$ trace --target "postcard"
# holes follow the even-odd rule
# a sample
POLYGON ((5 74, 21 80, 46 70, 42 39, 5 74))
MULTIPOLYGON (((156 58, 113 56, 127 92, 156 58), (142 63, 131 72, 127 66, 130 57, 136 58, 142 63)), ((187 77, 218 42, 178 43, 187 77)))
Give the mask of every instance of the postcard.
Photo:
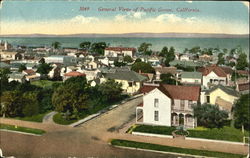
POLYGON ((1 99, 0 112, 0 158, 156 158, 165 157, 169 158, 210 157, 249 157, 249 132, 250 128, 249 109, 249 2, 245 1, 86 1, 62 0, 47 1, 29 0, 25 1, 13 0, 2 0, 0 4, 0 72, 1 89, 0 94, 1 99))

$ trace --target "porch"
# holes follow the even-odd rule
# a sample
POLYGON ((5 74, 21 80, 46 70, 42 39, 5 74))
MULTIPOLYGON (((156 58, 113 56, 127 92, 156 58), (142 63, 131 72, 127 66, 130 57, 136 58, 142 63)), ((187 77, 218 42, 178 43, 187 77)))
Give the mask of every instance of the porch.
POLYGON ((172 126, 183 126, 187 128, 195 128, 197 125, 197 119, 192 116, 194 115, 183 113, 173 112, 171 115, 171 122, 172 126))

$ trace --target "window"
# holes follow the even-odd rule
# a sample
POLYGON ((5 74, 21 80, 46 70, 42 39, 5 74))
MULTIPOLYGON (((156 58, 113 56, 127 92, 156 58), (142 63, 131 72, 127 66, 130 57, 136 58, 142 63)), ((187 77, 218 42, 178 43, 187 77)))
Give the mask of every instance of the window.
POLYGON ((128 82, 130 88, 131 87, 133 86, 133 82, 128 82))
POLYGON ((207 98, 207 103, 210 103, 210 96, 205 97, 207 98))
POLYGON ((212 81, 214 80, 210 79, 210 83, 214 82, 212 81))
POLYGON ((159 121, 159 111, 155 111, 154 114, 154 121, 159 121))
POLYGON ((158 107, 159 105, 159 100, 160 99, 156 98, 154 100, 154 107, 158 107))
POLYGON ((189 109, 192 108, 192 100, 189 100, 188 103, 188 107, 189 109))
POLYGON ((181 100, 180 102, 181 110, 184 110, 184 105, 185 107, 184 100, 181 100))

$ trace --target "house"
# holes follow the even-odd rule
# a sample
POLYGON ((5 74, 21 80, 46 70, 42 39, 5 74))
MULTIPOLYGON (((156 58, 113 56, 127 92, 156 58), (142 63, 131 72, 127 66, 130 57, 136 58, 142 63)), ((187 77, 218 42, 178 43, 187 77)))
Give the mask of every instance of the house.
POLYGON ((172 126, 178 126, 182 125, 187 128, 193 128, 197 126, 197 122, 194 117, 193 110, 192 106, 196 105, 200 99, 200 86, 181 86, 173 85, 161 84, 159 85, 144 85, 140 91, 144 94, 143 98, 143 102, 137 106, 136 111, 136 119, 137 123, 147 124, 151 125, 172 126))
POLYGON ((59 63, 65 65, 75 65, 77 62, 76 58, 72 56, 61 56, 57 55, 56 57, 56 55, 54 56, 44 57, 46 63, 59 63))
POLYGON ((175 67, 154 67, 156 74, 156 80, 160 80, 160 75, 163 74, 168 74, 169 73, 173 75, 174 76, 176 76, 177 72, 177 68, 175 67))
POLYGON ((105 48, 104 52, 104 56, 113 57, 124 56, 128 56, 126 55, 133 57, 135 55, 136 49, 137 48, 122 47, 107 47, 109 48, 105 48))
POLYGON ((85 76, 87 76, 83 73, 82 73, 75 71, 70 71, 72 72, 65 73, 64 76, 63 81, 64 81, 72 77, 85 76))
POLYGON ((28 70, 23 70, 22 72, 25 76, 25 78, 26 80, 31 82, 32 81, 40 80, 40 74, 35 72, 35 71, 31 69, 26 69, 28 70))
POLYGON ((248 94, 249 92, 249 87, 250 83, 248 80, 248 83, 236 83, 236 90, 241 94, 248 94))
POLYGON ((9 75, 8 82, 15 81, 22 83, 26 82, 25 81, 25 74, 24 74, 20 72, 14 72, 10 74, 9 75))
POLYGON ((22 59, 22 55, 20 53, 13 51, 0 51, 0 57, 1 61, 8 60, 18 60, 22 59))
POLYGON ((213 60, 213 56, 207 55, 208 54, 204 54, 199 56, 199 61, 205 62, 209 62, 213 60))
POLYGON ((180 76, 180 82, 183 84, 197 84, 201 85, 202 83, 202 73, 200 72, 181 72, 179 78, 180 76))
POLYGON ((9 50, 12 48, 11 44, 10 44, 6 41, 2 41, 1 39, 0 44, 0 51, 4 51, 9 50))
POLYGON ((229 113, 230 115, 231 111, 231 110, 234 104, 239 97, 239 96, 238 92, 233 89, 232 88, 221 85, 218 85, 214 86, 208 90, 203 90, 201 93, 201 103, 208 103, 213 105, 217 105, 223 110, 227 110, 229 113))
POLYGON ((220 84, 225 85, 229 85, 229 81, 231 80, 232 69, 225 67, 220 67, 216 65, 210 65, 212 66, 208 66, 198 69, 198 71, 202 73, 203 76, 202 81, 202 85, 206 87, 207 87, 220 84))
POLYGON ((133 94, 137 92, 141 87, 143 82, 147 80, 148 80, 148 78, 144 76, 139 74, 139 73, 132 71, 125 67, 123 68, 113 68, 108 71, 108 72, 101 74, 103 75, 101 79, 101 83, 107 80, 108 79, 113 79, 117 82, 122 84, 122 88, 125 93, 129 94, 133 94))
POLYGON ((180 54, 179 56, 179 60, 182 61, 190 61, 190 57, 191 59, 190 54, 180 54))
POLYGON ((155 56, 151 57, 149 57, 147 61, 147 63, 150 63, 152 65, 150 66, 160 67, 161 66, 161 62, 159 58, 155 56))

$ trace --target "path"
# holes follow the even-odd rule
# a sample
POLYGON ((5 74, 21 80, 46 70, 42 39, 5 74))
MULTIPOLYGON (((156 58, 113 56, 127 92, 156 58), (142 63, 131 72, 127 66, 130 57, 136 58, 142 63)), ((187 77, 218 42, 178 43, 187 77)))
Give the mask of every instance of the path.
POLYGON ((53 124, 54 123, 53 118, 54 115, 58 113, 54 111, 53 111, 47 114, 43 117, 43 123, 48 123, 53 124))

